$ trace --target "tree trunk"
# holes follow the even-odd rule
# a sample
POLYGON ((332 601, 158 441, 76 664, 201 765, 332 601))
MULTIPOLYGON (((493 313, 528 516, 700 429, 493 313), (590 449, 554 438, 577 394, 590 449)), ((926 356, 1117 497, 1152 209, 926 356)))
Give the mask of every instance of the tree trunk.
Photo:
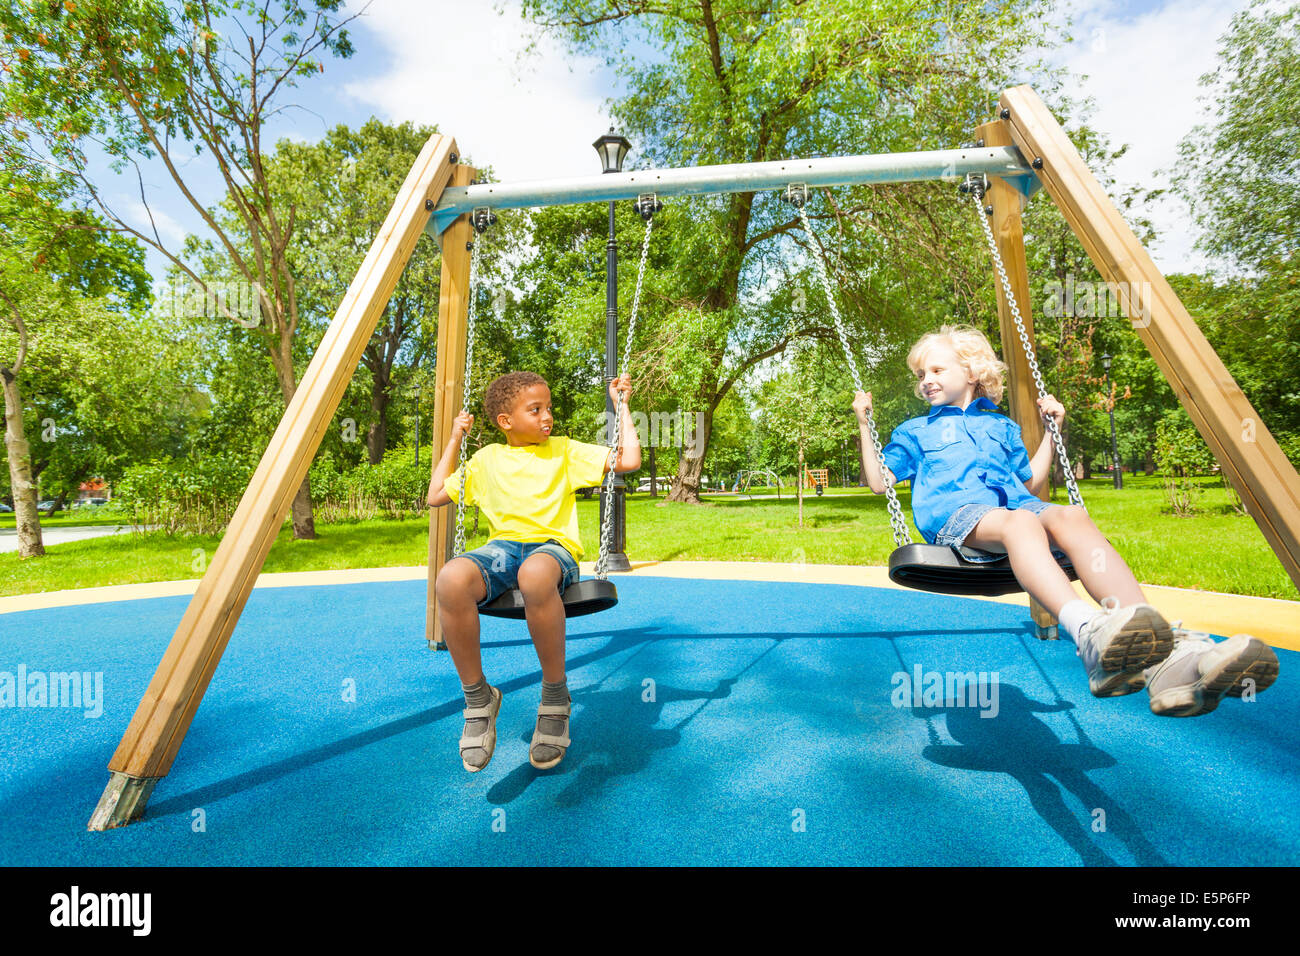
POLYGON ((798 527, 803 528, 803 502, 804 472, 804 453, 802 436, 801 432, 798 450, 797 492, 798 502, 798 527))
POLYGON ((367 444, 369 463, 374 466, 381 462, 386 450, 387 411, 391 401, 387 382, 380 382, 377 378, 372 386, 371 407, 375 416, 367 434, 367 444))
POLYGON ((45 555, 36 498, 36 489, 32 478, 29 447, 26 437, 20 392, 16 377, 4 368, 0 373, 3 384, 5 404, 5 442, 8 459, 20 558, 25 558, 45 555))
POLYGON ((1088 479, 1092 478, 1092 466, 1091 459, 1085 455, 1080 459, 1082 470, 1082 476, 1084 479, 1088 479))
POLYGON ((658 497, 656 450, 655 446, 651 445, 649 449, 650 491, 650 496, 654 498, 658 497))
MULTIPOLYGON (((313 507, 308 478, 305 474, 303 479, 293 499, 291 511, 294 540, 313 540, 317 537, 314 527, 313 507)), ((274 362, 286 410, 296 391, 291 353, 286 342, 284 352, 276 356, 274 362)))
MULTIPOLYGON (((667 501, 700 504, 699 494, 704 457, 711 428, 713 409, 708 407, 698 418, 699 428, 697 433, 685 435, 684 445, 671 491, 666 498, 667 501)), ((683 432, 687 427, 683 422, 683 432)))

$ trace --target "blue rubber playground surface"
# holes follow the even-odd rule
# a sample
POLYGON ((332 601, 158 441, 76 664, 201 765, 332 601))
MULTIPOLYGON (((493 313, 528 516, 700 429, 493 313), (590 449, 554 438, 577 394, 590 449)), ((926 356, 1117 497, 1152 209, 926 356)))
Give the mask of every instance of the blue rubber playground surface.
POLYGON ((960 598, 846 586, 632 577, 616 579, 622 602, 610 612, 569 621, 569 684, 574 700, 573 745, 560 767, 539 773, 527 764, 527 747, 540 694, 540 671, 523 623, 484 619, 484 670, 505 692, 494 761, 479 775, 463 771, 457 751, 463 703, 449 655, 428 651, 423 636, 425 587, 421 581, 254 590, 169 775, 161 780, 140 823, 93 834, 84 827, 108 777, 106 766, 188 602, 177 597, 22 612, 0 616, 0 672, 102 674, 102 715, 88 717, 84 707, 19 706, 0 708, 0 865, 415 865, 434 864, 1297 865, 1300 856, 1300 701, 1297 654, 1279 649, 1283 676, 1253 703, 1227 699, 1213 714, 1185 720, 1154 717, 1143 694, 1094 700, 1070 642, 1039 642, 1021 608, 960 598))

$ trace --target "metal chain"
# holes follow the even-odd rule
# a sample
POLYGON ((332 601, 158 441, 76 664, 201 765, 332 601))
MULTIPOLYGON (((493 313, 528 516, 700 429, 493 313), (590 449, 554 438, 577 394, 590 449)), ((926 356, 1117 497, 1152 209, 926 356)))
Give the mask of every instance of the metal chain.
MULTIPOLYGON (((1045 398, 1047 394, 1034 349, 1031 343, 1001 255, 996 243, 989 221, 989 217, 984 210, 982 196, 977 190, 970 190, 990 249, 991 255, 1019 336, 1040 399, 1045 398)), ((1052 437, 1057 454, 1062 467, 1071 503, 1086 509, 1075 480, 1062 437, 1053 416, 1043 416, 1048 431, 1052 437)))
MULTIPOLYGON (((622 439, 622 421, 623 395, 619 391, 614 413, 612 443, 607 461, 608 465, 602 488, 602 499, 604 506, 598 558, 595 567, 595 575, 600 581, 608 578, 608 558, 612 540, 614 501, 614 469, 622 439)), ((622 363, 618 370, 620 377, 627 369, 629 365, 650 242, 653 218, 647 217, 634 295, 622 363)))
MULTIPOLYGON (((466 351, 462 390, 462 413, 467 413, 471 391, 478 283, 479 255, 475 254, 474 243, 467 243, 471 252, 471 264, 468 288, 469 292, 468 314, 466 328, 466 351)), ((461 476, 460 491, 458 495, 455 534, 455 556, 463 555, 466 545, 465 520, 465 499, 469 481, 469 464, 467 458, 468 431, 461 436, 458 464, 461 476)))
MULTIPOLYGON (((814 258, 834 320, 839 339, 857 391, 865 391, 857 364, 849 344, 847 335, 831 285, 827 268, 818 243, 809 221, 804 202, 795 202, 804 229, 810 238, 814 258)), ((911 535, 891 478, 893 474, 887 470, 883 456, 883 449, 872 410, 869 406, 866 410, 869 431, 886 489, 891 527, 896 547, 901 547, 911 543, 911 535)))

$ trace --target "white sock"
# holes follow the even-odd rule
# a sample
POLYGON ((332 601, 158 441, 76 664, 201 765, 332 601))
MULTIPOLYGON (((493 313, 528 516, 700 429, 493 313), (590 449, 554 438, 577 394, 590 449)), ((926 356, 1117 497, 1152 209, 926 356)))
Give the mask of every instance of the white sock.
POLYGON ((1075 599, 1065 603, 1058 616, 1059 626, 1066 631, 1077 646, 1081 629, 1096 611, 1089 603, 1081 599, 1075 599))

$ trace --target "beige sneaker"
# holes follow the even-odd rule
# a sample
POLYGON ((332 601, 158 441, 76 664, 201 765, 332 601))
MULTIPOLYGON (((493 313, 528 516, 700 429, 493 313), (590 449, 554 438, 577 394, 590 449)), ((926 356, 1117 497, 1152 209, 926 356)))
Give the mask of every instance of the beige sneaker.
POLYGON ((1241 697, 1248 682, 1252 682, 1256 693, 1268 688, 1277 678, 1280 668, 1278 659, 1271 647, 1251 635, 1237 634, 1219 643, 1205 632, 1193 632, 1175 628, 1176 647, 1165 661, 1147 671, 1146 680, 1152 712, 1159 715, 1177 717, 1196 716, 1214 711, 1223 696, 1241 697))
POLYGON ((1144 671, 1169 656, 1173 648, 1173 638, 1170 626, 1155 608, 1145 604, 1119 607, 1116 598, 1108 597, 1081 630, 1077 647, 1078 656, 1082 659, 1089 678, 1089 687, 1095 697, 1109 697, 1132 693, 1142 688, 1146 680, 1144 671))

